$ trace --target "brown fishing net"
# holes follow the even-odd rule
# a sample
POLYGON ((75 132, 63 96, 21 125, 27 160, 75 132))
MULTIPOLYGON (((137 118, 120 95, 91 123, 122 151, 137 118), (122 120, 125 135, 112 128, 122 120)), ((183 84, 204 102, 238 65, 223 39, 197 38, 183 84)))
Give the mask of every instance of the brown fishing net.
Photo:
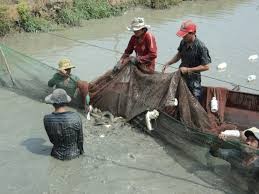
POLYGON ((90 92, 92 95, 92 104, 97 107, 103 110, 109 111, 117 116, 122 116, 129 120, 130 120, 141 113, 150 110, 157 109, 164 112, 168 112, 187 125, 187 126, 204 130, 210 129, 209 120, 207 114, 201 105, 191 94, 185 82, 178 71, 171 74, 163 74, 159 73, 151 74, 143 74, 135 65, 128 65, 121 69, 118 73, 114 74, 110 71, 100 78, 92 82, 91 81, 90 92), (179 105, 174 108, 172 101, 176 98, 178 99, 179 105))

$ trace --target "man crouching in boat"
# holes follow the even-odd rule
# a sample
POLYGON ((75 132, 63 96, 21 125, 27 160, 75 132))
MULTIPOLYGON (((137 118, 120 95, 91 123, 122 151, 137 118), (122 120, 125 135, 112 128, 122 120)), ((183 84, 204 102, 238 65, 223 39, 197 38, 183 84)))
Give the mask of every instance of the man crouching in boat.
POLYGON ((130 25, 127 29, 134 32, 134 34, 131 38, 125 51, 118 63, 114 68, 114 71, 118 70, 120 67, 125 65, 129 63, 130 62, 136 65, 142 72, 150 74, 154 73, 155 69, 155 60, 157 57, 157 49, 155 37, 149 32, 148 33, 148 28, 150 28, 150 26, 145 24, 144 18, 138 17, 134 18, 130 25), (136 54, 136 57, 132 56, 130 56, 133 52, 134 50, 136 54))
POLYGON ((66 91, 62 89, 55 89, 52 94, 49 95, 45 98, 45 102, 53 105, 55 111, 50 114, 44 116, 44 126, 50 141, 53 145, 51 155, 56 158, 62 160, 69 160, 75 158, 84 153, 83 142, 83 136, 82 121, 78 113, 69 111, 66 110, 65 106, 71 101, 71 97, 67 95, 66 91))
POLYGON ((79 92, 78 83, 81 82, 79 78, 71 73, 72 68, 76 68, 75 67, 71 62, 70 60, 66 59, 61 59, 58 65, 58 70, 60 71, 56 73, 48 82, 48 86, 51 87, 60 88, 64 89, 67 93, 68 95, 72 97, 72 102, 71 104, 76 106, 80 108, 84 108, 89 105, 90 101, 90 97, 88 91, 85 97, 82 97, 79 92), (81 98, 86 98, 84 99, 81 98))
POLYGON ((225 149, 227 148, 219 148, 218 146, 210 148, 210 152, 213 156, 221 158, 229 162, 230 163, 232 168, 236 169, 243 175, 245 175, 253 179, 251 180, 254 181, 259 181, 259 157, 258 153, 259 145, 259 129, 255 127, 253 127, 243 131, 235 130, 227 130, 219 134, 219 138, 225 140, 229 139, 230 138, 239 138, 241 142, 243 142, 247 145, 245 149, 237 148, 225 149))

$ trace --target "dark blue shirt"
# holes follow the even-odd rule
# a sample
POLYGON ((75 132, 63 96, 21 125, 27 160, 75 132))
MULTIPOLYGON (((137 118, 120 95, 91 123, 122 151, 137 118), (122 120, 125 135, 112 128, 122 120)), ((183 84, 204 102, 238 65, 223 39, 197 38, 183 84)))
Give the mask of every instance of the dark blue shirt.
POLYGON ((54 112, 45 116, 44 119, 44 125, 49 139, 53 145, 51 155, 56 158, 62 160, 69 160, 74 158, 84 153, 83 144, 83 136, 82 121, 78 113, 67 111, 69 112, 64 112, 60 113, 54 112))
MULTIPOLYGON (((179 46, 178 49, 179 52, 181 57, 181 62, 180 67, 190 67, 190 68, 199 66, 200 65, 206 65, 211 63, 211 58, 208 50, 204 43, 202 42, 196 37, 193 43, 189 46, 188 45, 184 40, 181 41, 179 46)), ((199 72, 195 73, 193 73, 189 75, 184 75, 187 81, 187 83, 191 81, 196 81, 199 83, 201 83, 201 76, 199 72)))

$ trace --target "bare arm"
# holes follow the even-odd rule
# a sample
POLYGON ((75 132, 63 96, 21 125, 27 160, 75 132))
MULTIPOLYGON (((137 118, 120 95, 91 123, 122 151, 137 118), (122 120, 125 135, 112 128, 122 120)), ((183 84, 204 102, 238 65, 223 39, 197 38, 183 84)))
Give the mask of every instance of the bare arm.
POLYGON ((201 65, 194 67, 180 67, 180 70, 182 74, 184 74, 188 73, 188 74, 192 73, 205 71, 209 70, 209 64, 205 64, 207 65, 201 65))
POLYGON ((166 65, 163 66, 162 73, 164 73, 166 69, 166 68, 172 64, 173 64, 177 62, 181 59, 180 53, 178 51, 177 53, 171 60, 164 64, 166 65))

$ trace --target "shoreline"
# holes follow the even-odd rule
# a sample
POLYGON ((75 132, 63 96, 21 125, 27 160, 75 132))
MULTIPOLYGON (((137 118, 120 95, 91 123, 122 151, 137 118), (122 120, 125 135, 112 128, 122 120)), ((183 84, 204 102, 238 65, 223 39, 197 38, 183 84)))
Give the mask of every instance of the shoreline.
POLYGON ((80 26, 83 20, 99 19, 122 15, 124 12, 136 7, 144 7, 152 9, 165 9, 177 5, 184 0, 169 0, 165 1, 153 0, 149 1, 139 0, 108 0, 110 1, 102 0, 98 1, 92 0, 86 0, 88 1, 80 0, 38 0, 34 1, 28 0, 14 1, 4 0, 0 0, 0 37, 17 32, 45 32, 58 30, 60 28, 80 26))

